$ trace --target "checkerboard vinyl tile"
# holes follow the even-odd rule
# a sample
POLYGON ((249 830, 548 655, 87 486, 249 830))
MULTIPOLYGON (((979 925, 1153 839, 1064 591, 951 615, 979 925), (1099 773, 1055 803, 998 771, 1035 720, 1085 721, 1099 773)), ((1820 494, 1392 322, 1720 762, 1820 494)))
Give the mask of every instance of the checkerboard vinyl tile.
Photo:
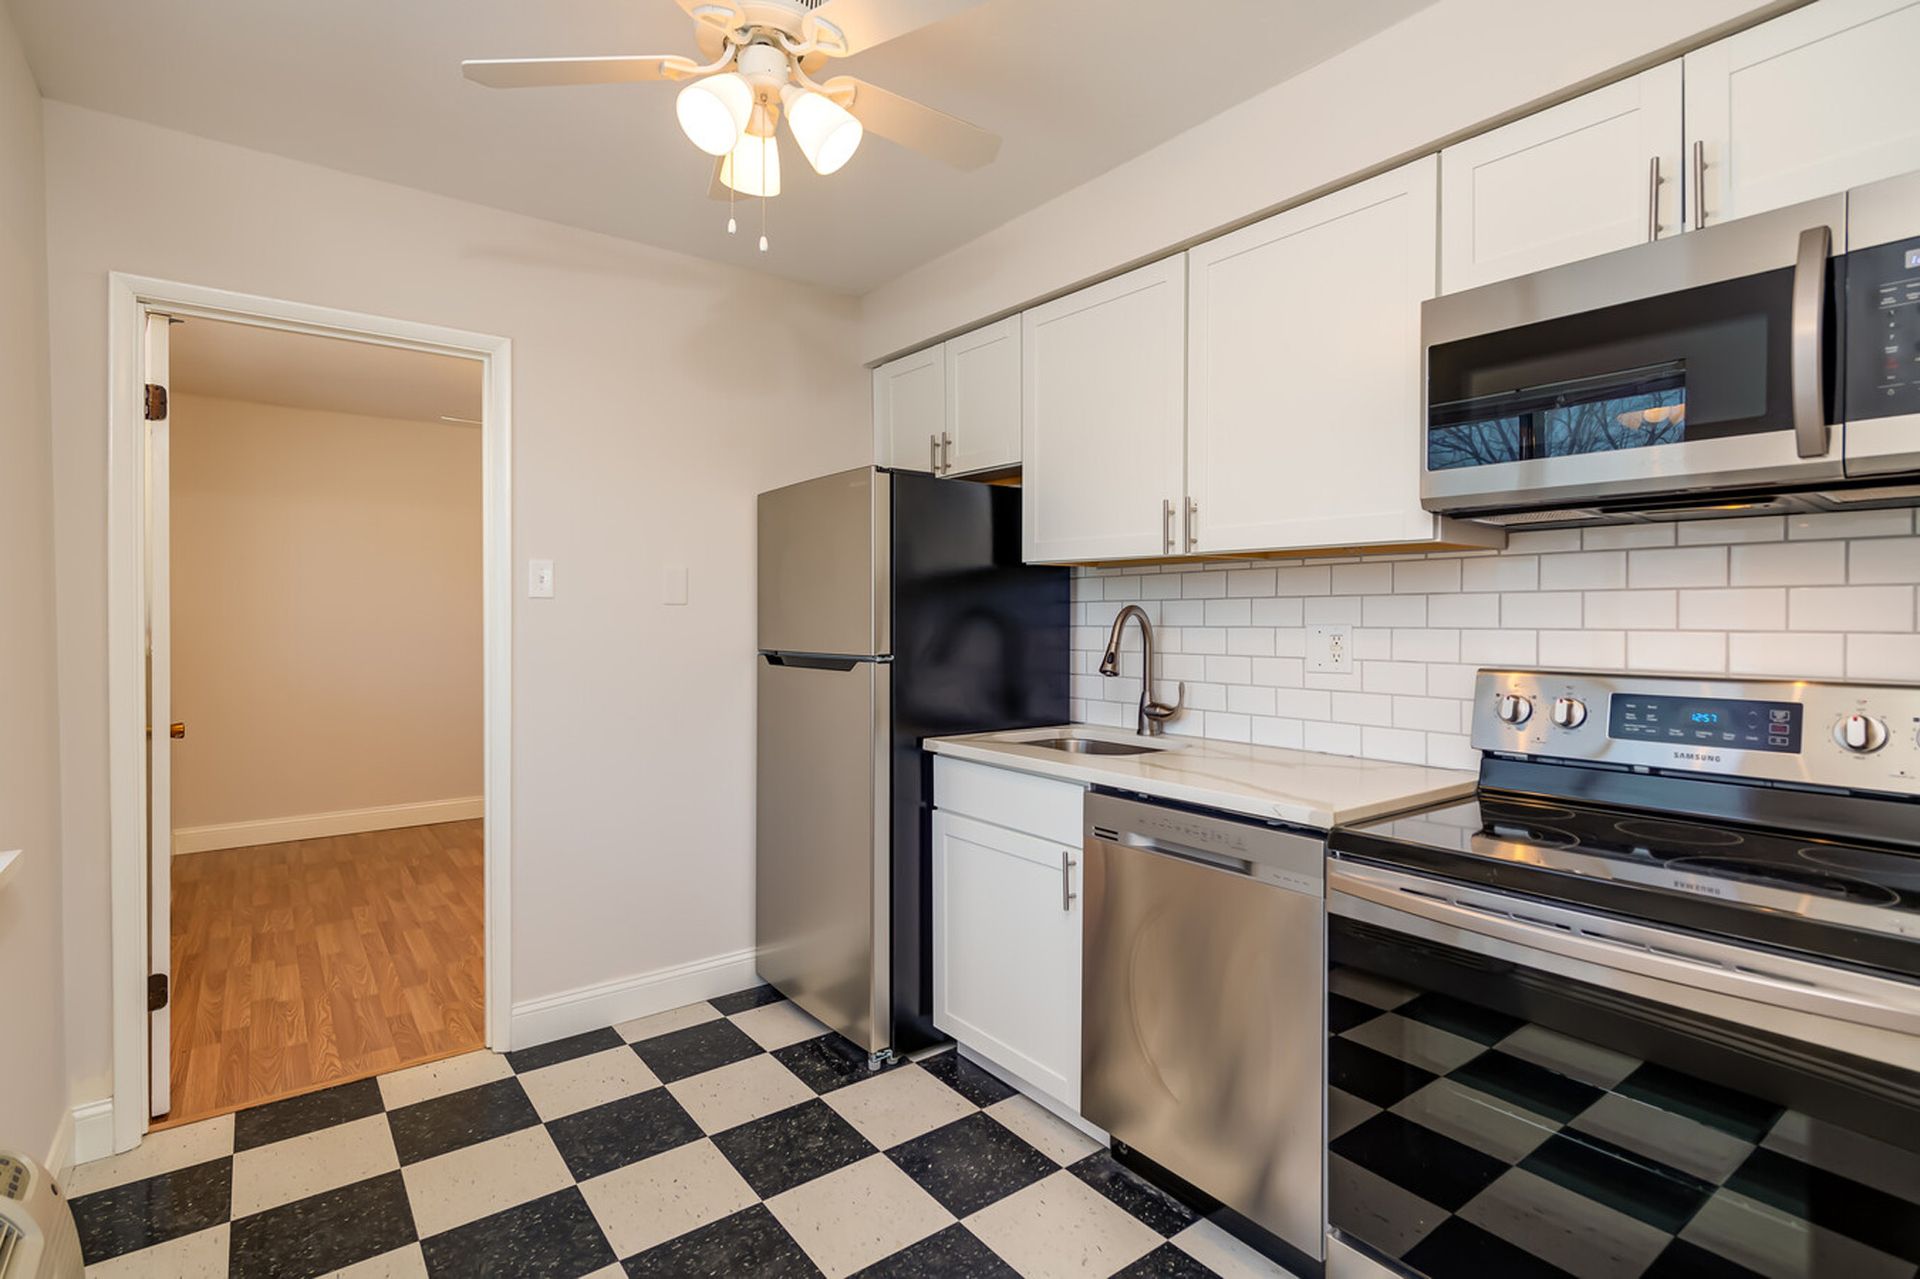
POLYGON ((871 1073, 864 1054, 766 987, 507 1054, 474 1053, 151 1135, 135 1152, 77 1168, 69 1187, 91 1279, 342 1275, 362 1279, 420 1276, 867 1276, 1270 1278, 1285 1272, 1120 1166, 1096 1143, 953 1051, 871 1073))
POLYGON ((1582 1279, 1823 1279, 1914 1279, 1920 1268, 1920 1156, 1827 1124, 1753 1096, 1437 994, 1419 992, 1354 969, 1334 969, 1329 1014, 1329 1184, 1339 1220, 1366 1221, 1366 1238, 1432 1279, 1578 1276, 1582 1279))

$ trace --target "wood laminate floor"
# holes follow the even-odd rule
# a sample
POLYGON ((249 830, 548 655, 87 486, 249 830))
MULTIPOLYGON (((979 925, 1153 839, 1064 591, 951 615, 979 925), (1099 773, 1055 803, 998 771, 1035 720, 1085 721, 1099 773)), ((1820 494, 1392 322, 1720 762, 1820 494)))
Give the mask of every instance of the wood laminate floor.
POLYGON ((472 820, 184 855, 172 862, 172 1106, 165 1125, 177 1124, 479 1048, 483 1040, 483 822, 472 820))

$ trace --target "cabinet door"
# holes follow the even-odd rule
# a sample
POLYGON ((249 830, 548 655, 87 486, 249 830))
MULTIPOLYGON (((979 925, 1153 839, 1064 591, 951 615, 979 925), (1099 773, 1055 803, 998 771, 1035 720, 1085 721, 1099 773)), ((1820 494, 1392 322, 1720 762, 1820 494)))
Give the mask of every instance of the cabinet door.
POLYGON ((1196 549, 1201 553, 1392 543, 1432 538, 1435 524, 1419 505, 1420 303, 1434 294, 1437 159, 1428 157, 1190 250, 1188 470, 1196 549))
POLYGON ((1441 289, 1449 293, 1600 254, 1682 230, 1682 70, 1676 60, 1441 151, 1441 289))
POLYGON ((1025 558, 1029 561, 1077 561, 1156 556, 1178 549, 1184 422, 1185 261, 1177 255, 1023 313, 1023 483, 1025 558))
POLYGON ((951 436, 951 452, 944 457, 944 473, 961 474, 1019 466, 1021 459, 1021 343, 1020 318, 1015 316, 945 342, 946 423, 951 436))
POLYGON ((873 405, 877 458, 880 464, 908 470, 939 471, 941 436, 945 428, 946 399, 944 346, 937 346, 882 365, 873 372, 873 405))
POLYGON ((964 1045, 1077 1110, 1080 1085, 1081 955, 1080 850, 938 810, 933 815, 933 944, 935 1025, 964 1045))
POLYGON ((1705 177, 1703 219, 1707 225, 1843 191, 1850 187, 1920 169, 1920 80, 1913 68, 1913 50, 1920 45, 1920 5, 1910 0, 1821 0, 1685 56, 1686 130, 1690 146, 1697 145, 1705 177))

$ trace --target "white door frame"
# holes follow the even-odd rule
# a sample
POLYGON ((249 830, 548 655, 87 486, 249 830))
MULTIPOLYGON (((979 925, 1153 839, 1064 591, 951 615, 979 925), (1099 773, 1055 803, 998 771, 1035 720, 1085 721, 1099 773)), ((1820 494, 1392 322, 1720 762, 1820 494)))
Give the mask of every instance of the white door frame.
POLYGON ((146 312, 229 321, 475 359, 483 366, 483 541, 485 889, 485 1037, 487 1046, 501 1052, 510 1047, 510 930, 512 541, 511 532, 511 344, 508 338, 114 272, 109 275, 108 518, 109 818, 113 1012, 113 1148, 118 1153, 137 1146, 149 1124, 146 879, 149 865, 146 825, 145 522, 143 483, 144 416, 142 331, 146 312))

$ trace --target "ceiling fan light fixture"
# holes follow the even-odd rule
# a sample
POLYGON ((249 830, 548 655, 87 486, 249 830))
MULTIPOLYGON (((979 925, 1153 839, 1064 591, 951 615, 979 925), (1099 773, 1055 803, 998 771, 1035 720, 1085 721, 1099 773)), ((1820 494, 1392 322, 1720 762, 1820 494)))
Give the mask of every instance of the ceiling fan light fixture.
POLYGON ((863 126, 851 113, 823 93, 789 84, 781 92, 789 127, 803 154, 816 172, 824 176, 838 171, 853 157, 864 136, 863 126))
POLYGON ((754 107, 754 93, 745 78, 736 72, 726 72, 691 82, 681 90, 676 100, 676 114, 683 131, 696 147, 710 155, 726 156, 739 145, 754 107))
POLYGON ((742 195, 765 197, 779 196, 781 188, 778 148, 774 138, 749 135, 741 139, 737 147, 723 159, 720 170, 720 179, 723 184, 742 195))

